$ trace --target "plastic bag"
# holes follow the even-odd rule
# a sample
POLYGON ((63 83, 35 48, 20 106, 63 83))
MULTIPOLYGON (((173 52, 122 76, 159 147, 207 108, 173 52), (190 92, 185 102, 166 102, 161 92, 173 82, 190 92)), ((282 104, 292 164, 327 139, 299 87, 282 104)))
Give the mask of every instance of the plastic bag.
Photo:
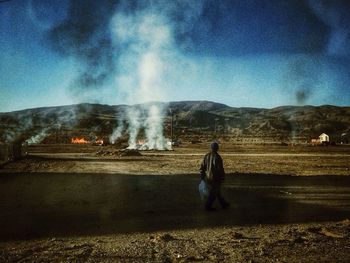
POLYGON ((209 196, 210 188, 208 184, 203 180, 202 179, 198 187, 201 200, 203 201, 207 200, 207 199, 209 196))

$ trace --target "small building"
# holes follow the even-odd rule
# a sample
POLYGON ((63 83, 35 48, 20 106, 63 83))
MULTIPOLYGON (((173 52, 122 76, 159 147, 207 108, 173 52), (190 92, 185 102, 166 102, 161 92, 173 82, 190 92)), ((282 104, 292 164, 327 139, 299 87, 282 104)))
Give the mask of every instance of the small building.
POLYGON ((329 136, 327 134, 323 133, 319 136, 320 143, 329 143, 329 136))
POLYGON ((325 145, 329 144, 329 136, 327 134, 323 133, 318 137, 320 138, 312 138, 310 142, 313 146, 325 144, 327 144, 325 145))

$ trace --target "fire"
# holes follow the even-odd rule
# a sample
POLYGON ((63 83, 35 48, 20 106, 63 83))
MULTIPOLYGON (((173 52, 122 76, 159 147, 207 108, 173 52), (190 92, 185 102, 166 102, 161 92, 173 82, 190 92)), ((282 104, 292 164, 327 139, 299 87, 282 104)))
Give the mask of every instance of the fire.
POLYGON ((101 139, 96 139, 95 144, 98 145, 103 145, 104 143, 105 142, 101 139))
POLYGON ((88 141, 83 138, 75 137, 77 138, 72 138, 71 141, 71 143, 76 144, 87 144, 90 142, 88 141))
POLYGON ((137 146, 143 146, 145 143, 145 141, 143 140, 138 140, 137 142, 137 146))
POLYGON ((86 138, 80 137, 76 137, 71 139, 71 143, 76 144, 88 144, 99 145, 103 145, 104 143, 103 139, 89 140, 84 139, 86 138))

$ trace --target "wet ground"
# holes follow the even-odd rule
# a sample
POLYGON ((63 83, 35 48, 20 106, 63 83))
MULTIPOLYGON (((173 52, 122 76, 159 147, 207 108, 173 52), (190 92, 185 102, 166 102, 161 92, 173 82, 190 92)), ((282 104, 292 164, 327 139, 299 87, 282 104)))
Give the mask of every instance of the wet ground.
POLYGON ((338 176, 297 177, 256 174, 228 174, 223 189, 223 194, 231 204, 230 210, 221 210, 216 203, 218 210, 210 213, 203 211, 198 192, 198 175, 131 175, 109 174, 86 174, 24 173, 22 174, 1 174, 0 179, 0 237, 2 241, 34 238, 97 235, 144 232, 201 229, 216 227, 245 226, 264 224, 286 224, 333 221, 339 221, 350 217, 350 177, 338 176))

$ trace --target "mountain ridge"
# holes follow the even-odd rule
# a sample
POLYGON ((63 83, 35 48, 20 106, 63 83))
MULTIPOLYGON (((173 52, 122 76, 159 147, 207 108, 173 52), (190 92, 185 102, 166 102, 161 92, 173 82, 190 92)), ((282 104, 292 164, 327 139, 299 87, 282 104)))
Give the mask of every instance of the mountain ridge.
MULTIPOLYGON (((164 111, 164 134, 169 133, 171 115, 173 115, 175 133, 177 137, 200 136, 211 136, 272 138, 277 141, 290 141, 302 137, 304 141, 316 137, 323 132, 330 134, 335 140, 339 140, 342 134, 350 134, 350 107, 346 106, 323 105, 319 106, 308 105, 302 106, 294 106, 290 105, 280 106, 271 109, 247 107, 233 107, 220 103, 209 101, 178 101, 174 102, 156 102, 164 111)), ((83 103, 70 105, 34 108, 10 112, 0 113, 0 141, 3 142, 23 139, 42 133, 44 137, 52 137, 53 132, 58 137, 63 137, 56 142, 69 142, 69 138, 73 136, 93 134, 102 137, 107 138, 118 125, 118 120, 124 116, 126 111, 134 107, 145 108, 147 104, 128 105, 124 104, 118 105, 108 105, 93 103, 83 103)))

